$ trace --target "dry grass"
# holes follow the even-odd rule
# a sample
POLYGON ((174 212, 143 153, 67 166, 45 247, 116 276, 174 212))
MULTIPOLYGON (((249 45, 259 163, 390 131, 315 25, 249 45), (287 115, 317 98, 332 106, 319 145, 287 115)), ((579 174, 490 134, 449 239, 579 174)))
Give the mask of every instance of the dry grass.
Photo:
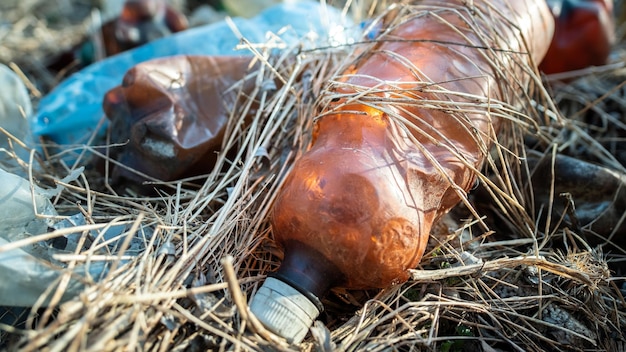
MULTIPOLYGON (((276 192, 293 163, 309 144, 316 97, 323 97, 324 86, 343 63, 349 48, 270 57, 261 47, 255 57, 265 64, 249 75, 259 83, 253 95, 262 104, 251 124, 245 127, 241 119, 250 111, 245 99, 234 109, 224 148, 238 147, 235 158, 219 157, 214 171, 202 178, 157 184, 162 191, 154 197, 136 195, 130 190, 115 190, 96 172, 85 172, 75 181, 66 184, 58 181, 73 170, 56 154, 41 162, 25 160, 21 166, 43 184, 66 188, 54 201, 60 214, 83 213, 88 223, 83 227, 58 230, 35 237, 31 241, 60 237, 72 232, 82 232, 85 242, 92 233, 92 242, 55 258, 65 266, 60 282, 47 293, 51 304, 33 308, 22 327, 3 326, 2 340, 21 351, 133 350, 168 351, 197 350, 462 350, 586 350, 626 351, 626 302, 616 283, 623 280, 610 271, 606 253, 587 245, 581 234, 567 228, 554 228, 540 222, 529 192, 525 156, 530 148, 525 142, 532 136, 532 148, 539 153, 595 151, 589 158, 622 171, 624 163, 616 158, 620 140, 605 140, 607 133, 594 130, 582 116, 594 112, 605 119, 608 131, 620 131, 619 115, 626 105, 623 67, 607 67, 604 72, 586 75, 569 85, 535 89, 498 112, 517 123, 507 125, 481 177, 483 187, 436 227, 421 266, 407 283, 379 291, 348 291, 336 288, 324 301, 327 309, 302 346, 290 346, 258 325, 246 309, 246 302, 262 282, 266 274, 277 268, 283 253, 273 241, 267 217, 276 192), (106 260, 109 269, 100 277, 81 277, 73 274, 76 267, 106 260), (84 282, 85 288, 77 297, 62 303, 60 297, 71 277, 84 282), (114 247, 97 236, 113 224, 128 224, 114 247), (276 92, 262 89, 268 79, 284 82, 276 92), (131 241, 139 241, 144 250, 130 252, 131 241)), ((7 60, 24 61, 19 58, 39 48, 24 38, 23 45, 11 38, 7 60)), ((16 23, 25 21, 42 30, 27 14, 12 13, 4 18, 16 23)), ((63 25, 59 30, 47 28, 48 35, 65 40, 63 25)), ((87 150, 106 159, 101 150, 86 145, 87 150)))

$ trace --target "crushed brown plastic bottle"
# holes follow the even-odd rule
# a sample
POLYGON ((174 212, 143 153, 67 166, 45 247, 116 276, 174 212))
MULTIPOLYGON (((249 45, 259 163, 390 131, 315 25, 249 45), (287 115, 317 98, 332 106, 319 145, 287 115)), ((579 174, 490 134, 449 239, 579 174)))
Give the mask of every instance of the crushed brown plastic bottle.
MULTIPOLYGON (((234 84, 241 81, 250 67, 252 58, 248 56, 186 56, 182 55, 152 60, 136 65, 126 73, 121 85, 106 93, 103 103, 104 111, 111 123, 111 142, 124 146, 111 149, 111 156, 137 173, 123 167, 113 167, 112 182, 131 181, 139 183, 148 180, 139 173, 167 182, 188 175, 195 175, 210 171, 213 167, 216 156, 215 152, 220 150, 230 111, 237 98, 238 90, 233 88, 234 84)), ((243 89, 251 92, 254 80, 245 80, 243 89)))
POLYGON ((353 61, 329 87, 320 101, 321 112, 316 121, 312 148, 297 161, 278 195, 273 209, 272 222, 275 239, 284 246, 285 258, 278 271, 258 290, 250 308, 269 329, 293 342, 300 342, 321 308, 320 299, 330 287, 363 288, 382 288, 408 280, 408 270, 418 265, 424 252, 432 224, 461 200, 476 180, 476 174, 501 125, 497 105, 514 106, 521 101, 531 79, 524 67, 534 67, 547 51, 553 32, 553 20, 544 0, 420 1, 416 6, 399 5, 385 16, 382 30, 372 46, 358 49, 353 61))

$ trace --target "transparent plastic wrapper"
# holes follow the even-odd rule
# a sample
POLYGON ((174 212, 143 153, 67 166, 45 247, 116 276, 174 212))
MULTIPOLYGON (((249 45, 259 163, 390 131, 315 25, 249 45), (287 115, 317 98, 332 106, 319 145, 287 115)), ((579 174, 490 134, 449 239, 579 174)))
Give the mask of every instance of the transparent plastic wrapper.
POLYGON ((60 272, 51 265, 51 258, 48 247, 43 243, 39 242, 22 246, 12 249, 6 250, 8 244, 47 232, 53 223, 53 217, 57 215, 56 211, 49 198, 55 194, 47 192, 36 186, 31 187, 30 183, 21 177, 0 169, 0 305, 9 306, 29 306, 34 304, 37 300, 59 276, 60 272))
MULTIPOLYGON (((30 127, 27 119, 32 113, 32 104, 27 90, 25 86, 18 76, 7 66, 0 64, 0 85, 2 88, 0 91, 0 127, 14 137, 28 146, 33 143, 30 127)), ((0 133, 0 147, 5 150, 0 157, 0 163, 6 167, 12 167, 15 163, 14 158, 9 154, 15 151, 19 157, 24 159, 28 157, 28 151, 22 148, 13 148, 17 143, 4 133, 0 133)))
MULTIPOLYGON (((50 241, 29 241, 32 237, 56 230, 86 225, 84 215, 78 213, 61 220, 50 199, 62 191, 61 187, 54 189, 43 189, 16 175, 0 169, 0 306, 30 307, 38 303, 46 306, 48 300, 39 301, 42 295, 51 293, 58 283, 66 264, 58 260, 58 256, 75 253, 83 231, 56 237, 50 241)), ((80 277, 86 280, 96 281, 107 273, 110 261, 95 261, 73 268, 70 279, 61 299, 65 300, 77 294, 83 287, 80 277)), ((120 242, 126 235, 129 225, 122 224, 110 226, 101 231, 90 231, 92 239, 108 241, 109 253, 116 253, 120 242)), ((148 236, 145 229, 141 228, 133 237, 125 254, 130 255, 143 249, 145 241, 140 238, 148 236)), ((64 183, 74 180, 84 171, 80 168, 60 181, 64 183)))
POLYGON ((152 59, 176 55, 251 55, 250 51, 237 49, 237 45, 241 43, 241 36, 253 43, 265 43, 269 32, 279 34, 283 43, 292 43, 301 42, 303 48, 313 44, 326 45, 345 43, 345 26, 351 26, 350 22, 337 9, 312 1, 281 4, 267 9, 257 16, 251 19, 238 18, 188 30, 154 41, 135 49, 111 57, 87 67, 71 76, 41 100, 37 112, 30 121, 34 135, 45 136, 57 143, 65 145, 85 143, 91 137, 103 116, 102 100, 105 93, 119 84, 128 70, 139 63, 152 59), (309 44, 301 40, 309 35, 309 44))

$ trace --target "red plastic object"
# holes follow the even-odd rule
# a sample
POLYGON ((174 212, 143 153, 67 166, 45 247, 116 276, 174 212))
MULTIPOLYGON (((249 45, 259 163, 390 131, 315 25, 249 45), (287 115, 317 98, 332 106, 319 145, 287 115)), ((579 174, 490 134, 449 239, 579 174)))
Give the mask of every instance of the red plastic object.
POLYGON ((615 42, 615 29, 612 0, 547 0, 556 24, 554 37, 546 56, 539 66, 540 70, 547 74, 559 73, 582 69, 592 66, 605 65, 615 42))

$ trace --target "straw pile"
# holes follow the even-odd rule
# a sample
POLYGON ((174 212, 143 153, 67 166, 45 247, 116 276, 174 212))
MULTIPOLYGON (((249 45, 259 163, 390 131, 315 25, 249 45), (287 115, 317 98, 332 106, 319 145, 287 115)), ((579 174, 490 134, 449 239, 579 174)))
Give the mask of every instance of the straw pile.
MULTIPOLYGON (((380 291, 348 291, 336 288, 324 301, 326 309, 302 346, 290 346, 261 327, 247 311, 246 304, 267 274, 277 268, 283 253, 273 241, 268 216, 275 193, 294 161, 309 145, 315 101, 351 49, 341 48, 294 54, 295 50, 272 56, 260 48, 255 55, 264 64, 249 75, 258 82, 254 95, 262 104, 251 125, 244 127, 242 120, 250 107, 244 99, 233 109, 230 128, 224 143, 225 150, 234 147, 239 153, 232 159, 220 154, 213 172, 200 178, 154 184, 162 191, 155 197, 137 195, 130 189, 113 189, 101 174, 87 170, 73 183, 59 181, 74 168, 64 164, 61 155, 48 155, 40 162, 35 158, 22 164, 43 186, 63 185, 64 191, 54 200, 59 214, 83 213, 87 226, 51 231, 32 240, 52 239, 76 232, 85 232, 83 247, 56 259, 65 264, 64 277, 48 294, 50 305, 33 308, 22 327, 3 326, 1 340, 8 349, 62 351, 92 350, 97 351, 130 350, 170 351, 197 350, 484 350, 542 351, 547 350, 626 350, 626 304, 616 272, 610 270, 606 253, 588 245, 575 229, 553 227, 537 215, 528 186, 526 154, 553 155, 571 147, 575 151, 600 151, 595 158, 623 171, 623 165, 605 157, 617 152, 604 146, 618 145, 620 140, 602 141, 603 134, 587 127, 589 113, 623 117, 626 101, 623 84, 626 73, 621 65, 587 75, 568 85, 537 86, 530 92, 522 113, 511 117, 518 121, 502 132, 472 202, 458 207, 434 229, 427 254, 409 282, 380 291), (74 267, 105 260, 111 264, 103 277, 84 279, 85 288, 78 296, 63 303, 59 301, 74 267), (114 224, 129 224, 115 250, 86 234, 101 231, 114 224), (126 252, 132 240, 141 242, 143 251, 126 252), (284 82, 278 90, 267 89, 269 78, 284 82)), ((112 164, 100 147, 76 147, 76 154, 84 149, 112 164)), ((618 118, 606 122, 621 132, 625 130, 618 118)), ((16 60, 20 47, 15 47, 11 60, 16 60)), ((613 258, 625 255, 615 251, 613 258)))

